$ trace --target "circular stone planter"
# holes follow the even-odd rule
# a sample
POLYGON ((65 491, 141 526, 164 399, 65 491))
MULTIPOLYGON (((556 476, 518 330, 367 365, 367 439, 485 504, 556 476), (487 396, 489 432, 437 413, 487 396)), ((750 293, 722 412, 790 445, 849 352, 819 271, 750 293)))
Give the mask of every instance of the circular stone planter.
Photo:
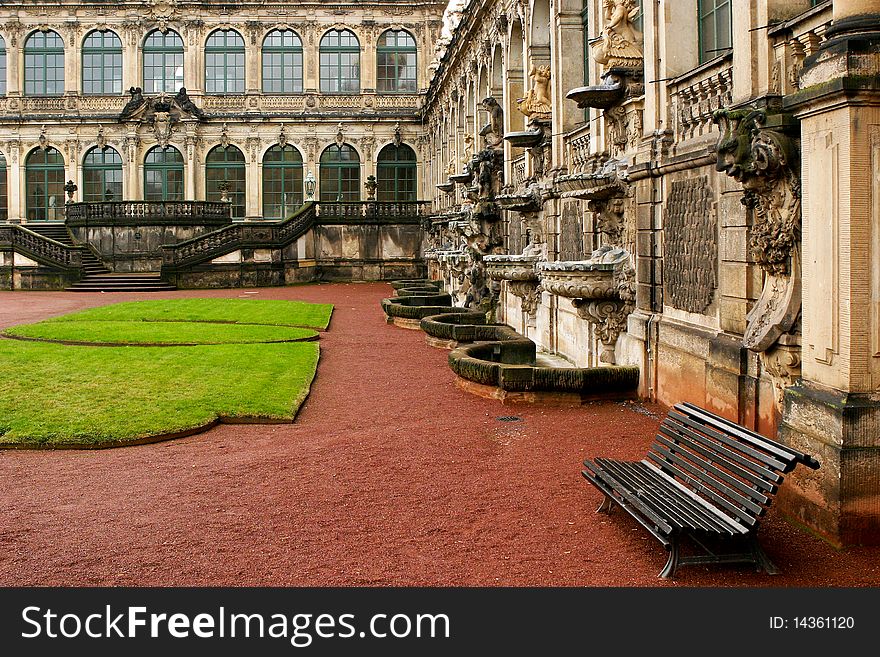
POLYGON ((434 295, 395 297, 382 299, 381 305, 386 317, 386 321, 402 328, 417 330, 420 329, 420 320, 425 317, 438 314, 454 312, 462 309, 452 306, 451 295, 444 293, 439 293, 434 295))
POLYGON ((496 341, 523 338, 511 328, 502 324, 486 324, 486 313, 477 311, 464 311, 460 312, 442 314, 426 317, 421 320, 420 327, 426 334, 426 343, 430 346, 446 349, 453 349, 464 343, 471 343, 477 341, 496 341))
POLYGON ((456 348, 449 355, 449 365, 458 377, 457 385, 468 392, 507 403, 522 402, 552 404, 581 404, 587 401, 636 398, 640 372, 637 367, 611 366, 592 368, 562 368, 536 365, 536 347, 532 341, 517 334, 517 339, 477 343, 456 348))
POLYGON ((441 283, 436 281, 431 281, 427 279, 401 279, 399 280, 394 280, 389 282, 390 286, 395 290, 398 290, 402 288, 417 287, 430 287, 438 291, 441 289, 441 283))
POLYGON ((440 294, 440 290, 438 288, 430 286, 414 286, 412 287, 405 287, 397 289, 396 293, 398 297, 417 296, 433 295, 440 294))

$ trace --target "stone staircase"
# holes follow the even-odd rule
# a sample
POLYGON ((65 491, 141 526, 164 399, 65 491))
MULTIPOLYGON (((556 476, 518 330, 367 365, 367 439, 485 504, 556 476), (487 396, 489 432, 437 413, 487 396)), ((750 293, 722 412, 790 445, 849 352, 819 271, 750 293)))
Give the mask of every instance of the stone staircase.
MULTIPOLYGON (((82 251, 83 279, 66 289, 70 291, 83 292, 146 292, 175 290, 177 288, 162 281, 158 273, 113 273, 87 248, 82 251)), ((27 224, 28 229, 43 236, 70 246, 76 245, 63 222, 35 222, 27 224)))

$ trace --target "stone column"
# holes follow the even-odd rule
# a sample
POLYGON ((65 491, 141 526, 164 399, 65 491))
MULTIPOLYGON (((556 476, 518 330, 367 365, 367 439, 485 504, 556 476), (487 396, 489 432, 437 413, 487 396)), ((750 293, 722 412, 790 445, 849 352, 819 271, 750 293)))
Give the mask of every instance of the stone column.
POLYGON ((553 44, 552 51, 558 54, 555 59, 551 87, 553 114, 552 163, 547 163, 547 168, 557 169, 565 166, 564 136, 583 121, 584 111, 574 103, 566 100, 565 95, 571 89, 584 86, 584 68, 583 43, 585 36, 579 8, 575 10, 572 8, 567 11, 560 10, 554 17, 557 25, 552 34, 553 44))
POLYGON ((8 204, 8 221, 12 223, 21 223, 25 215, 25 205, 24 182, 23 170, 24 166, 21 160, 21 148, 17 143, 9 147, 7 162, 7 167, 6 171, 8 176, 7 185, 8 194, 7 198, 8 204), (17 189, 19 194, 12 193, 17 189))
POLYGON ((880 113, 880 9, 876 0, 834 0, 834 21, 820 50, 805 60, 798 92, 784 98, 784 106, 801 120, 803 203, 803 321, 802 381, 786 391, 780 434, 788 443, 814 454, 822 464, 817 472, 795 472, 781 498, 787 511, 837 545, 880 544, 880 346, 880 113))

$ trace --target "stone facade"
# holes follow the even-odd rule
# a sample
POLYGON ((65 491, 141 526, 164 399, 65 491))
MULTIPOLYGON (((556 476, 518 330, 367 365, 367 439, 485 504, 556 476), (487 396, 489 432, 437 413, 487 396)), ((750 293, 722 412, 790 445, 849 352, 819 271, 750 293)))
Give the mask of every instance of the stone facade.
POLYGON ((492 97, 503 110, 504 160, 499 222, 505 243, 490 257, 496 316, 534 340, 542 348, 584 367, 612 361, 641 368, 641 395, 668 404, 688 400, 771 436, 777 435, 824 460, 820 472, 794 476, 782 497, 784 510, 838 544, 880 541, 880 448, 876 431, 877 311, 877 206, 878 18, 876 1, 742 0, 729 14, 730 32, 707 44, 695 1, 468 0, 451 17, 457 27, 427 94, 425 117, 429 150, 437 155, 425 167, 435 212, 428 255, 431 274, 453 286, 476 258, 463 236, 481 196, 458 182, 472 145, 482 138, 484 98, 492 97), (522 265, 534 263, 535 274, 527 277, 522 265))
POLYGON ((212 201, 205 161, 212 148, 234 146, 244 158, 243 219, 263 218, 264 158, 272 146, 291 144, 301 156, 303 176, 313 173, 321 190, 320 156, 327 147, 340 143, 350 146, 358 158, 360 181, 356 193, 366 200, 364 185, 376 172, 376 159, 382 148, 399 140, 416 151, 418 176, 422 174, 428 154, 418 115, 429 80, 428 67, 440 30, 444 3, 425 0, 406 2, 387 0, 332 5, 314 0, 292 4, 254 0, 234 3, 181 0, 121 0, 115 3, 95 2, 32 3, 11 1, 0 4, 0 151, 5 186, 0 213, 13 222, 28 223, 28 190, 24 168, 28 157, 36 148, 56 148, 63 158, 64 178, 79 185, 75 200, 83 199, 83 157, 95 146, 112 148, 122 158, 122 199, 143 200, 145 155, 156 145, 172 145, 183 157, 183 199, 212 201), (182 86, 190 104, 181 111, 139 113, 129 90, 141 88, 146 99, 156 100, 145 81, 146 41, 150 34, 178 35, 183 48, 182 73, 168 93, 169 103, 182 86), (292 30, 301 42, 302 70, 294 93, 267 92, 263 74, 266 36, 276 30, 292 30), (332 30, 348 30, 356 36, 359 83, 338 92, 321 91, 320 51, 322 38, 332 30), (416 47, 416 78, 397 94, 379 90, 377 58, 380 38, 388 29, 410 35, 416 47), (121 90, 116 93, 94 93, 85 84, 88 63, 85 39, 96 30, 119 38, 121 57, 121 90), (221 30, 243 45, 243 80, 234 92, 216 92, 206 88, 211 36, 221 30), (57 35, 63 45, 63 87, 29 88, 26 46, 34 35, 57 35))

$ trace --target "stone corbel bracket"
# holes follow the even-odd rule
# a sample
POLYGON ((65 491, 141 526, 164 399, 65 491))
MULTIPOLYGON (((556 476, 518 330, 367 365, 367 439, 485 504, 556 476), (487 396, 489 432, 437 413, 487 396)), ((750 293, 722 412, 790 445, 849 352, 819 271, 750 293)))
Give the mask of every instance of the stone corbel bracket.
POLYGON ((713 118, 723 131, 717 146, 716 169, 732 177, 742 184, 744 192, 742 203, 754 211, 754 220, 750 235, 750 248, 757 263, 766 273, 761 295, 748 316, 743 346, 762 355, 766 370, 775 380, 792 381, 800 375, 800 358, 772 358, 779 341, 794 328, 801 312, 801 271, 800 260, 801 196, 797 134, 797 124, 786 115, 770 113, 766 110, 748 107, 740 109, 722 109, 715 112, 713 118), (784 375, 780 369, 783 363, 787 363, 784 375))

